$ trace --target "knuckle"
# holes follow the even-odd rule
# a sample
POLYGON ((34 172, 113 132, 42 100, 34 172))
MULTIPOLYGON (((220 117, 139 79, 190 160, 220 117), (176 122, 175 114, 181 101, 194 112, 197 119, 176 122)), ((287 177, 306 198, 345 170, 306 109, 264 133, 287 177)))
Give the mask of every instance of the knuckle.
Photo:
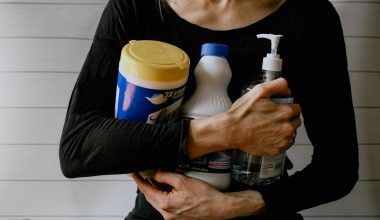
POLYGON ((289 146, 289 140, 286 139, 286 140, 281 141, 281 142, 278 149, 279 151, 283 151, 287 149, 289 146))
POLYGON ((165 220, 175 220, 174 216, 169 214, 164 214, 163 216, 165 220))
POLYGON ((175 186, 179 186, 184 184, 185 180, 185 177, 181 175, 177 176, 176 176, 175 180, 174 178, 175 186))
POLYGON ((284 85, 282 86, 288 87, 288 83, 285 78, 281 77, 282 78, 278 78, 279 82, 280 82, 284 85))
POLYGON ((283 119, 287 120, 295 116, 295 112, 294 111, 290 106, 286 105, 280 105, 281 111, 282 112, 281 115, 283 119))
POLYGON ((286 137, 284 138, 291 138, 296 131, 296 130, 290 122, 286 123, 284 123, 282 128, 284 136, 286 137))
POLYGON ((255 92, 259 94, 260 95, 265 93, 265 89, 264 85, 260 84, 256 85, 254 88, 255 92))
POLYGON ((290 146, 289 142, 290 143, 288 140, 284 140, 282 141, 281 142, 278 149, 279 152, 277 153, 279 154, 287 150, 290 146))
POLYGON ((269 154, 269 156, 275 156, 280 154, 281 152, 282 154, 282 150, 278 147, 277 148, 273 148, 268 152, 269 154))
POLYGON ((170 210, 171 206, 170 202, 168 201, 170 200, 164 199, 163 199, 159 201, 159 205, 162 210, 166 211, 170 210))
POLYGON ((302 124, 302 120, 299 116, 296 120, 296 127, 299 128, 302 124))
POLYGON ((294 105, 296 108, 295 112, 296 111, 299 115, 302 111, 302 109, 300 105, 299 104, 295 104, 294 105))

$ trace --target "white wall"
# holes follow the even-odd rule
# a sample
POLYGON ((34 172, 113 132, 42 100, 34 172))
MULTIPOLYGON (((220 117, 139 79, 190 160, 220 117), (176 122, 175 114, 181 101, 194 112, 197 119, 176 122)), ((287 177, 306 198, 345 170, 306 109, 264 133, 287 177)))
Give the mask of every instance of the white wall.
MULTIPOLYGON (((92 220, 111 220, 122 219, 132 207, 135 194, 135 185, 125 176, 103 176, 70 180, 63 178, 59 167, 58 143, 71 90, 88 51, 97 23, 107 0, 0 0, 0 220, 32 219, 49 220, 71 220, 75 219, 92 220)), ((360 179, 352 193, 344 199, 312 209, 303 212, 307 220, 341 220, 345 219, 366 220, 380 219, 380 132, 380 51, 380 0, 367 1, 363 0, 335 0, 334 3, 341 16, 346 37, 349 65, 357 122, 360 151, 360 179)), ((296 170, 302 169, 310 159, 311 147, 304 131, 298 134, 297 144, 289 154, 296 162, 296 170)))

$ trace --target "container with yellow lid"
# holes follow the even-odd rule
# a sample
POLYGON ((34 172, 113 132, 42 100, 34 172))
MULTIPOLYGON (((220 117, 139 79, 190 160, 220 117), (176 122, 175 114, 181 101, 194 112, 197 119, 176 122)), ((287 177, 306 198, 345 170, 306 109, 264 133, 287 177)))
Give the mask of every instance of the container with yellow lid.
POLYGON ((132 40, 122 50, 120 59, 115 108, 115 118, 122 119, 153 124, 156 123, 165 123, 177 119, 179 111, 182 101, 188 76, 190 60, 187 54, 179 48, 173 45, 159 41, 147 40, 132 40))

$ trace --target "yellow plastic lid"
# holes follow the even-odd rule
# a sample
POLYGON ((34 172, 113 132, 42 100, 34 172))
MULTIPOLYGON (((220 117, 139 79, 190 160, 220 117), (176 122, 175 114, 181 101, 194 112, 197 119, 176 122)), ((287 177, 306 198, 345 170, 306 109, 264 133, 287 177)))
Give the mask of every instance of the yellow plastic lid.
POLYGON ((158 82, 172 82, 184 79, 188 76, 190 60, 187 54, 181 49, 173 45, 159 41, 149 40, 132 40, 122 49, 119 67, 126 75, 130 74, 138 78, 149 81, 158 82))

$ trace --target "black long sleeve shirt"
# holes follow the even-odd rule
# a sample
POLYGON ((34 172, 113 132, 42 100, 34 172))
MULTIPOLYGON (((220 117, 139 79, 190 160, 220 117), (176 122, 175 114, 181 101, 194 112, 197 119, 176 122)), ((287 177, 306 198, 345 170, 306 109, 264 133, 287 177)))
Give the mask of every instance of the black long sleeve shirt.
MULTIPOLYGON (((269 52, 269 43, 264 40, 257 40, 256 35, 262 33, 283 34, 278 51, 284 61, 282 75, 288 82, 296 103, 301 105, 305 129, 314 149, 311 163, 304 169, 275 183, 254 189, 260 191, 265 201, 267 212, 263 219, 289 219, 299 211, 339 199, 350 192, 358 179, 358 163, 357 138, 346 56, 345 44, 339 17, 331 3, 326 0, 311 1, 287 0, 278 10, 257 22, 241 28, 223 31, 216 31, 201 27, 184 20, 169 8, 164 9, 161 14, 155 0, 109 0, 100 21, 92 45, 72 93, 62 134, 59 153, 63 174, 69 178, 111 174, 122 174, 154 168, 164 168, 173 169, 182 161, 186 160, 186 146, 188 123, 183 121, 167 124, 154 125, 114 119, 114 111, 118 65, 122 47, 130 40, 139 40, 146 39, 164 41, 180 47, 189 55, 191 61, 190 74, 186 89, 185 101, 194 93, 195 85, 193 70, 199 59, 201 44, 208 42, 228 44, 230 50, 228 61, 232 70, 232 78, 227 92, 233 101, 239 98, 241 90, 245 83, 260 78, 262 58, 269 52)), ((147 203, 143 197, 138 200, 134 214, 149 217, 141 211, 162 218, 147 203)), ((250 188, 234 183, 230 190, 241 190, 250 188)))

